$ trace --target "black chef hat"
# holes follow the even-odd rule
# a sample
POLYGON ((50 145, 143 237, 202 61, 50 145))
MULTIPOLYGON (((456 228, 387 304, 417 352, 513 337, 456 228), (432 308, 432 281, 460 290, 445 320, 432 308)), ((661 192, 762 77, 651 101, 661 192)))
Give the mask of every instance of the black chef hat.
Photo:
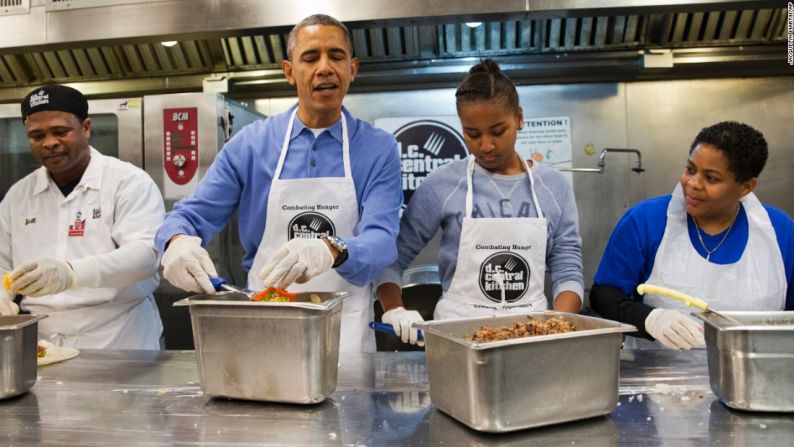
POLYGON ((23 100, 21 104, 21 110, 23 121, 32 114, 41 111, 62 111, 71 113, 75 115, 82 121, 88 116, 88 104, 84 95, 76 89, 62 85, 48 85, 36 89, 30 92, 23 100))

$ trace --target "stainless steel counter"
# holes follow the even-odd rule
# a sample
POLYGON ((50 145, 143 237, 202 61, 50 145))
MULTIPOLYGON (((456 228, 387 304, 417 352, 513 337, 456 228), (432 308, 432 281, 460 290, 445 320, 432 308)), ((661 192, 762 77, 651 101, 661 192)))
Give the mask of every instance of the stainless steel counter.
POLYGON ((304 406, 210 399, 200 391, 193 351, 86 351, 73 360, 40 368, 37 382, 28 394, 0 402, 0 445, 265 445, 442 445, 446 446, 483 445, 636 445, 790 445, 794 432, 794 417, 789 414, 741 413, 724 407, 709 390, 705 352, 628 351, 621 354, 620 405, 608 416, 508 434, 492 435, 474 432, 434 408, 429 399, 424 353, 382 353, 342 358, 337 391, 326 402, 312 406, 304 406))

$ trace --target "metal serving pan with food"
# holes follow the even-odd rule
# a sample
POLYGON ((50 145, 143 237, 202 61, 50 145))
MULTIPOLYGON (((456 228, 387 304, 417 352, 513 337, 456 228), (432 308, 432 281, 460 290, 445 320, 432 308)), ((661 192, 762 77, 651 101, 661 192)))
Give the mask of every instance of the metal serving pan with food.
POLYGON ((547 425, 606 414, 616 408, 618 396, 619 356, 623 333, 635 331, 634 326, 587 316, 558 312, 535 313, 428 322, 417 326, 424 331, 431 400, 436 407, 473 429, 486 432, 505 432, 547 425), (528 316, 544 322, 554 317, 561 317, 576 326, 574 332, 536 336, 481 343, 464 338, 486 324, 495 328, 508 326, 527 320, 528 316))
POLYGON ((230 292, 194 296, 175 302, 174 306, 189 306, 201 386, 209 396, 263 401, 308 404, 320 403, 336 389, 342 302, 347 293, 298 293, 292 302, 255 302, 246 294, 230 292))
POLYGON ((704 321, 704 327, 711 389, 725 405, 735 409, 751 411, 794 412, 794 311, 744 312, 721 312, 740 323, 736 324, 712 314, 700 313, 694 315, 704 321))
POLYGON ((47 315, 16 315, 14 316, 0 316, 0 367, 0 399, 16 396, 26 392, 35 384, 37 376, 37 355, 38 321, 47 315))

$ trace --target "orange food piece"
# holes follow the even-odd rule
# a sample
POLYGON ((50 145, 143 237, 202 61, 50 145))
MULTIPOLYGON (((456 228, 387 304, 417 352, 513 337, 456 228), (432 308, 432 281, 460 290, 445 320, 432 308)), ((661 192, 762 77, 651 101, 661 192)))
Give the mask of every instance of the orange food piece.
POLYGON ((40 344, 37 344, 37 357, 40 358, 44 357, 46 354, 46 347, 40 344))
POLYGON ((10 273, 6 272, 3 277, 2 281, 4 289, 8 291, 10 291, 12 282, 10 279, 10 273))
POLYGON ((292 302, 297 294, 289 292, 279 288, 268 288, 263 291, 252 296, 252 301, 280 302, 292 302))

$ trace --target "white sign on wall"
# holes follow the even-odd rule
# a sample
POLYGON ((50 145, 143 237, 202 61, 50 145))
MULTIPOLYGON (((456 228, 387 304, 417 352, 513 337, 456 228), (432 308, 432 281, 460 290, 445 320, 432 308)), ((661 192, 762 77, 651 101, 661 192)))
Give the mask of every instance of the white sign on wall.
POLYGON ((516 144, 516 150, 523 156, 541 162, 545 165, 558 169, 572 167, 572 154, 570 120, 568 116, 557 116, 555 117, 539 117, 525 118, 524 129, 519 131, 516 144))

